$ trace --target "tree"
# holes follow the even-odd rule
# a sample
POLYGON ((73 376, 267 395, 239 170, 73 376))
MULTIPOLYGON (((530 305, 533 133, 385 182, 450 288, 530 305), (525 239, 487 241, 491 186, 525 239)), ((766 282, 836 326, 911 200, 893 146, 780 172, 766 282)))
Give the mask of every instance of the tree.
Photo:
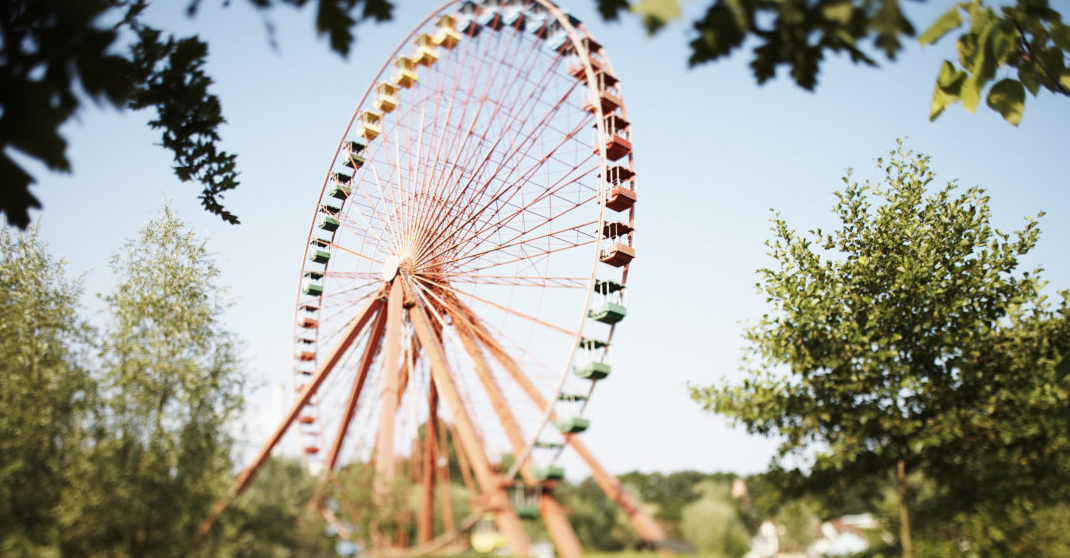
MULTIPOLYGON (((694 32, 689 63, 692 67, 729 56, 749 40, 755 44, 750 66, 759 85, 776 77, 778 68, 785 66, 796 84, 806 90, 815 89, 821 63, 828 53, 845 53, 853 63, 876 67, 879 54, 892 61, 903 48, 902 38, 915 37, 915 27, 902 11, 900 0, 792 0, 772 2, 764 0, 713 0, 702 17, 691 24, 694 32)), ((1015 4, 1001 7, 998 12, 981 0, 957 3, 917 38, 923 44, 933 44, 947 34, 964 26, 957 45, 959 68, 952 61, 944 61, 936 81, 930 119, 936 119, 948 105, 961 101, 965 109, 974 113, 985 88, 1001 73, 1006 75, 988 89, 986 104, 1016 126, 1022 118, 1026 89, 1035 97, 1042 88, 1055 94, 1070 96, 1070 28, 1062 22, 1059 12, 1051 8, 1048 0, 1017 0, 1015 4)), ((679 0, 640 0, 632 6, 627 0, 597 0, 602 14, 608 19, 616 19, 620 11, 629 8, 638 15, 651 34, 681 15, 679 0)))
POLYGON ((700 551, 726 558, 739 558, 749 550, 750 537, 735 502, 730 498, 730 483, 706 480, 693 485, 692 490, 696 496, 695 500, 683 507, 680 513, 680 533, 700 551))
MULTIPOLYGON (((101 412, 92 455, 81 483, 69 503, 69 522, 64 529, 66 555, 163 556, 189 556, 195 531, 217 498, 228 489, 232 467, 232 422, 243 405, 243 376, 234 335, 224 330, 220 321, 225 306, 220 299, 219 274, 205 243, 166 207, 111 259, 117 283, 113 292, 104 297, 111 315, 102 343, 101 412)), ((214 556, 210 544, 199 550, 214 556)))
POLYGON ((1028 253, 1040 237, 1036 219, 1028 219, 1025 228, 1009 236, 990 226, 989 198, 977 187, 958 194, 954 182, 927 196, 927 186, 934 180, 929 157, 904 150, 901 142, 888 159, 877 159, 884 180, 878 184, 852 182, 849 173, 834 209, 842 225, 830 234, 817 229, 800 235, 777 216, 773 221, 774 239, 766 243, 776 266, 761 270, 759 287, 773 309, 744 333, 750 345, 742 383, 693 388, 692 396, 709 410, 725 414, 754 433, 781 437, 780 455, 809 452, 813 475, 862 477, 895 469, 900 516, 900 539, 905 556, 911 556, 908 471, 921 468, 935 481, 966 488, 978 498, 988 497, 975 474, 998 478, 1001 471, 1027 472, 1053 485, 1067 481, 1067 418, 1065 410, 1070 401, 1066 372, 1070 341, 1066 292, 1060 310, 1054 312, 1041 294, 1040 271, 1018 272, 1018 258, 1028 253))
MULTIPOLYGON (((218 148, 220 125, 225 122, 219 100, 209 89, 213 79, 204 72, 209 46, 197 36, 179 38, 145 24, 144 15, 149 0, 4 0, 0 21, 0 185, 0 212, 5 213, 8 223, 25 229, 29 223, 29 209, 42 207, 29 188, 35 178, 7 153, 9 148, 42 163, 52 171, 71 172, 60 127, 71 118, 85 101, 84 97, 122 109, 154 108, 157 116, 148 123, 154 129, 162 129, 162 145, 173 153, 175 175, 182 181, 196 181, 203 187, 199 197, 205 209, 230 223, 238 224, 238 218, 221 204, 225 193, 239 185, 236 156, 218 148)), ((354 39, 352 30, 361 20, 389 20, 392 4, 387 0, 319 0, 317 4, 316 31, 328 36, 331 49, 345 57, 354 39)), ((308 0, 249 0, 253 5, 265 10, 283 4, 302 9, 308 0)), ((191 17, 196 13, 200 0, 189 0, 187 11, 191 17)))
POLYGON ((315 491, 316 480, 296 458, 271 458, 265 463, 253 484, 237 498, 229 513, 221 518, 220 525, 228 550, 236 558, 307 557, 328 555, 330 545, 323 532, 323 523, 317 512, 307 506, 315 491), (307 525, 312 529, 301 529, 307 525))
MULTIPOLYGON (((593 478, 589 477, 575 486, 561 481, 554 490, 554 496, 570 511, 569 520, 579 540, 584 548, 601 551, 619 551, 633 548, 642 541, 635 533, 623 511, 601 490, 593 478)), ((651 505, 640 503, 652 516, 656 510, 650 509, 651 505)), ((623 484, 624 491, 634 492, 630 485, 623 484)), ((633 494, 636 500, 641 502, 637 494, 633 494)))
POLYGON ((641 500, 655 505, 658 510, 655 519, 673 524, 680 522, 682 509, 687 505, 701 497, 703 493, 695 491, 695 486, 704 481, 712 481, 731 482, 733 476, 725 473, 707 474, 695 471, 679 471, 666 475, 658 472, 646 473, 634 471, 620 476, 619 480, 624 484, 634 488, 641 500))
POLYGON ((76 314, 81 289, 79 283, 65 278, 63 262, 48 256, 35 228, 16 236, 0 228, 0 335, 0 532, 0 554, 7 556, 30 556, 46 554, 46 549, 55 547, 62 500, 72 478, 70 467, 81 457, 87 414, 95 389, 86 365, 86 350, 91 342, 91 330, 76 314))

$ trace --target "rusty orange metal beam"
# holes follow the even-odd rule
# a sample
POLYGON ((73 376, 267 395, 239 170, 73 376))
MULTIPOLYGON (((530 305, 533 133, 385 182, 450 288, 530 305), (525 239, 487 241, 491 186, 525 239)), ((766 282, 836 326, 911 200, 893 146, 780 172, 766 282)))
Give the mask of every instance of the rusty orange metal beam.
POLYGON ((398 405, 399 385, 398 364, 400 349, 403 303, 402 277, 394 276, 388 295, 384 355, 380 365, 383 376, 380 398, 380 418, 376 445, 375 472, 375 494, 380 498, 386 493, 395 475, 394 460, 394 429, 398 405))
POLYGON ((458 460, 458 467, 462 476, 462 481, 465 487, 469 497, 469 504, 470 508, 474 509, 480 505, 480 496, 475 486, 475 482, 472 478, 473 474, 471 465, 463 448, 463 444, 458 444, 459 437, 452 423, 448 423, 447 428, 450 438, 455 441, 453 448, 458 460))
MULTIPOLYGON (((474 362, 477 373, 505 430, 513 448, 514 455, 519 456, 524 452, 525 440, 513 413, 506 403, 500 387, 492 375, 483 353, 477 344, 470 326, 464 318, 455 317, 453 322, 466 351, 474 362)), ((576 535, 567 518, 567 512, 547 491, 539 496, 538 509, 558 554, 562 558, 582 558, 582 548, 576 535)), ((539 484, 531 472, 529 460, 525 460, 520 469, 521 475, 526 485, 535 486, 539 484)))
MULTIPOLYGON (((440 495, 442 507, 442 514, 444 529, 447 533, 453 530, 454 526, 454 518, 453 513, 449 467, 448 462, 440 467, 436 467, 436 474, 440 490, 440 495)), ((448 458, 448 446, 446 438, 446 428, 443 422, 438 422, 439 454, 448 458)))
MULTIPOLYGON (((453 323, 464 348, 475 366, 475 370, 509 439, 515 456, 522 455, 525 445, 525 439, 521 429, 498 384, 493 375, 466 319, 459 316, 453 316, 453 323)), ((574 531, 567 518, 567 512, 547 491, 540 495, 538 509, 560 558, 582 558, 582 548, 574 531)), ((520 473, 525 485, 536 486, 540 484, 531 472, 530 461, 526 459, 520 468, 520 473)))
MULTIPOLYGON (((565 434, 564 437, 569 446, 573 448, 589 467, 592 477, 606 495, 620 506, 637 532, 646 541, 660 541, 665 539, 665 532, 653 519, 641 509, 636 501, 624 491, 619 480, 606 471, 585 445, 575 435, 565 434)), ((508 353, 496 341, 487 329, 476 319, 470 319, 468 323, 472 324, 478 336, 493 357, 504 367, 539 409, 547 409, 547 401, 508 353)), ((467 312, 474 318, 474 314, 467 312)), ((552 414, 550 420, 555 418, 552 414)))
MULTIPOLYGON (((518 423, 488 365, 484 355, 476 343, 471 330, 462 317, 454 316, 453 323, 463 346, 466 352, 473 363, 478 377, 505 432, 510 441, 515 456, 519 456, 523 451, 525 444, 525 438, 518 423)), ((530 471, 529 460, 525 460, 520 469, 522 477, 525 483, 533 486, 538 483, 530 471)))
POLYGON ((381 345, 386 319, 386 313, 380 311, 377 316, 360 361, 352 390, 347 401, 342 420, 328 454, 324 474, 329 475, 336 468, 339 456, 350 424, 356 411, 356 407, 370 368, 381 345))
POLYGON ((345 333, 329 354, 328 358, 320 365, 309 382, 302 391, 267 442, 263 445, 255 458, 238 476, 230 491, 216 503, 211 512, 198 529, 198 537, 202 537, 210 531, 218 517, 234 498, 239 494, 251 483, 258 469, 267 459, 277 444, 301 411, 334 368, 370 319, 382 305, 381 292, 372 298, 350 323, 345 333))
POLYGON ((433 539, 434 493, 437 462, 438 396, 433 380, 429 383, 428 402, 429 416, 424 428, 423 481, 423 490, 421 506, 421 513, 418 524, 418 542, 427 543, 433 539))
POLYGON ((568 514, 565 508, 548 492, 544 492, 539 496, 538 506, 540 514, 559 556, 563 558, 581 558, 583 553, 582 547, 568 519, 568 514))
POLYGON ((409 310, 409 315, 424 352, 429 358, 432 376, 441 395, 449 407, 455 419, 462 444, 473 465, 477 481, 484 495, 488 497, 495 516, 498 527, 505 537, 511 553, 515 555, 529 555, 530 542, 518 517, 509 502, 499 476, 494 474, 476 433, 470 417, 453 380, 444 351, 421 304, 409 310))

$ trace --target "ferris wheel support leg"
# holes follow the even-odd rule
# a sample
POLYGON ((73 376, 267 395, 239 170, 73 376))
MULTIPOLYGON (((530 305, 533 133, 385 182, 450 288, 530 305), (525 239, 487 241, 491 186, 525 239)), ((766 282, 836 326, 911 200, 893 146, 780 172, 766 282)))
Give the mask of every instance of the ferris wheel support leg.
POLYGON ((495 517, 499 528, 505 536, 510 552, 515 556, 528 556, 530 543, 519 518, 509 503, 507 495, 498 478, 493 472, 476 433, 470 417, 449 371, 448 363, 443 348, 439 343, 422 305, 418 305, 409 311, 410 318, 422 346, 430 361, 431 373, 436 385, 454 417, 463 447, 473 465, 478 483, 484 495, 489 497, 489 503, 495 511, 495 517))
POLYGON ((388 491, 394 477, 394 427, 398 404, 399 382, 399 361, 401 335, 403 292, 400 276, 396 276, 390 286, 387 305, 384 356, 380 365, 383 376, 382 389, 380 395, 380 420, 376 448, 375 471, 375 494, 378 499, 382 499, 388 491))
MULTIPOLYGON (((665 539, 664 530, 647 514, 636 503, 622 488, 621 483, 604 469, 587 448, 575 435, 565 435, 566 442, 580 455, 592 472, 592 477, 604 492, 621 507, 640 536, 646 541, 660 541, 665 539)), ((515 362, 501 346, 496 343, 491 335, 480 322, 469 320, 488 350, 517 382, 537 407, 545 409, 547 402, 515 362)))
POLYGON ((581 545, 569 521, 567 511, 550 493, 545 492, 540 495, 538 505, 540 515, 560 558, 581 558, 583 553, 581 545))
POLYGON ((373 327, 372 331, 360 360, 355 381, 344 411, 343 418, 331 446, 323 473, 325 477, 333 472, 337 464, 342 446, 344 442, 349 426, 355 413, 358 400, 366 380, 368 372, 381 345, 386 318, 386 313, 380 312, 373 327))
POLYGON ((460 438, 452 423, 448 427, 449 436, 454 442, 454 448, 458 463, 458 467, 462 475, 462 481, 465 487, 469 497, 469 508, 476 509, 480 504, 480 497, 478 491, 472 478, 473 472, 466 454, 462 446, 456 443, 460 438))
MULTIPOLYGON (((436 466, 436 476, 438 484, 440 488, 440 497, 442 508, 443 527, 445 532, 451 532, 454 528, 454 520, 450 487, 450 477, 448 464, 444 464, 442 467, 436 466)), ((439 455, 448 457, 448 447, 446 441, 446 431, 444 423, 438 423, 439 455)))
POLYGON ((418 540, 421 544, 430 542, 433 537, 434 497, 438 442, 437 438, 438 424, 437 416, 438 410, 438 394, 434 382, 429 383, 428 400, 429 415, 425 425, 424 440, 425 445, 422 464, 423 490, 418 529, 418 540))
MULTIPOLYGON (((463 319, 455 318, 454 323, 466 351, 474 363, 477 373, 505 431, 510 440, 515 455, 522 455, 525 443, 523 434, 501 391, 499 384, 494 379, 483 353, 479 347, 470 328, 463 319)), ((563 558, 581 558, 582 548, 568 519, 566 510, 548 493, 542 493, 539 500, 539 508, 540 514, 559 556, 563 558)), ((530 465, 526 462, 519 468, 525 484, 533 486, 539 484, 531 472, 530 465)))
POLYGON ((252 463, 240 473, 230 491, 216 503, 210 514, 199 527, 197 538, 201 538, 209 532, 221 513, 225 510, 229 503, 251 483, 258 469, 267 459, 274 448, 299 414, 357 337, 371 318, 379 311, 382 305, 381 293, 369 301, 355 319, 350 322, 348 330, 331 352, 326 361, 320 365, 310 381, 304 388, 268 441, 264 444, 252 463))
MULTIPOLYGON (((455 317, 454 324, 463 346, 473 363, 478 376, 497 416, 510 441, 513 448, 514 455, 521 455, 525 444, 524 436, 514 415, 506 403, 505 398, 499 385, 494 378, 483 354, 476 343, 469 328, 462 319, 455 317)), ((531 485, 538 484, 531 472, 529 464, 525 461, 520 470, 525 483, 531 485)))

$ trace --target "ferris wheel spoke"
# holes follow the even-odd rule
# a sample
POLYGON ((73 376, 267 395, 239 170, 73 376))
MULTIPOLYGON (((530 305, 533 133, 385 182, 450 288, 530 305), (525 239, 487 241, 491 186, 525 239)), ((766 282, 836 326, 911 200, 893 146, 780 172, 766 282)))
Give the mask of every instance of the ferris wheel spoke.
POLYGON ((335 271, 328 269, 323 274, 326 279, 339 279, 364 280, 368 282, 381 281, 379 272, 338 271, 335 271))
MULTIPOLYGON (((569 140, 584 127, 585 123, 577 126, 569 137, 564 138, 544 157, 539 162, 532 166, 516 180, 493 196, 490 201, 478 209, 463 223, 459 227, 463 234, 468 234, 463 231, 469 230, 472 226, 492 205, 496 201, 507 193, 511 193, 506 201, 511 200, 531 176, 533 176, 546 161, 548 156, 552 154, 569 140)), ((439 253, 449 251, 456 248, 466 237, 462 236, 460 241, 456 241, 449 247, 430 255, 426 255, 421 259, 425 261, 433 258, 439 253)), ((483 229, 475 231, 476 236, 483 229)), ((530 206, 538 202, 534 201, 527 206, 530 206)), ((444 226, 443 231, 448 230, 444 226)), ((574 183, 570 182, 565 185, 574 183)))
POLYGON ((515 310, 465 291, 456 289, 445 284, 421 277, 417 277, 418 281, 431 285, 458 295, 462 295, 507 313, 527 320, 557 332, 572 336, 576 336, 577 332, 556 325, 519 311, 515 310))
MULTIPOLYGON (((406 253, 411 253, 416 233, 415 224, 416 204, 419 180, 418 172, 419 166, 413 165, 413 157, 419 159, 422 153, 426 111, 426 106, 421 103, 414 150, 412 144, 414 140, 412 133, 407 134, 406 150, 407 160, 407 188, 405 188, 405 181, 398 181, 404 192, 404 200, 412 199, 413 203, 404 204, 406 228, 404 240, 405 244, 401 249, 406 253)), ((400 149, 397 154, 400 160, 400 149)), ((399 126, 398 133, 402 130, 399 126)), ((398 139, 399 145, 402 140, 398 139)))
POLYGON ((366 238, 369 231, 375 232, 375 240, 372 253, 380 253, 389 254, 389 251, 383 248, 387 243, 382 237, 384 230, 381 226, 373 226, 361 210, 361 207, 371 207, 354 202, 351 206, 356 206, 357 210, 355 212, 361 224, 354 223, 349 217, 349 212, 339 221, 343 229, 351 233, 357 238, 366 238))
MULTIPOLYGON (((499 176, 505 167, 506 161, 512 160, 516 162, 499 183, 505 185, 484 204, 480 206, 481 199, 489 192, 490 181, 480 190, 478 196, 469 202, 469 205, 475 204, 479 208, 475 213, 469 212, 469 216, 459 228, 462 232, 473 225, 484 212, 502 198, 506 193, 510 193, 508 200, 518 193, 528 177, 534 174, 545 161, 545 157, 536 164, 520 179, 513 181, 508 180, 524 159, 526 154, 519 154, 512 144, 506 150, 512 155, 501 155, 499 164, 491 176, 499 176)), ((532 142, 527 142, 525 137, 525 143, 530 146, 535 144, 532 142)), ((534 130, 528 134, 529 138, 534 136, 534 130)), ((562 143, 566 141, 571 138, 565 138, 562 143)), ((582 126, 577 126, 577 132, 582 126)))
POLYGON ((550 249, 543 250, 525 255, 514 257, 510 259, 470 268, 459 268, 460 272, 472 273, 482 271, 516 263, 526 262, 532 263, 551 254, 580 247, 587 245, 594 244, 598 240, 591 240, 586 242, 550 249))
MULTIPOLYGON (((467 244, 475 249, 479 244, 473 240, 482 235, 489 229, 494 233, 507 226, 515 219, 522 216, 527 212, 533 212, 532 208, 539 203, 561 194, 562 190, 572 185, 597 169, 586 170, 580 174, 568 179, 573 173, 580 169, 580 165, 575 165, 557 184, 551 185, 545 191, 511 213, 496 221, 488 219, 486 225, 468 236, 458 240, 456 244, 459 246, 467 244)), ((573 208, 588 202, 594 198, 589 198, 578 203, 568 202, 569 206, 573 208)), ((551 220, 554 216, 542 216, 547 221, 551 220)), ((521 230, 531 230, 525 227, 521 230)), ((582 165, 586 161, 579 163, 582 165)))
MULTIPOLYGON (((521 239, 524 235, 538 231, 558 220, 575 209, 582 207, 587 203, 596 200, 596 195, 578 202, 578 204, 570 202, 565 210, 551 216, 540 216, 544 219, 536 224, 526 226, 518 230, 508 226, 522 211, 515 212, 501 221, 491 233, 497 233, 508 228, 519 233, 488 249, 483 247, 491 240, 487 238, 477 241, 474 237, 466 242, 471 249, 455 258, 442 264, 468 260, 510 247, 523 245, 544 238, 553 237, 562 232, 572 231, 587 226, 597 224, 598 220, 571 226, 563 230, 543 234, 538 236, 521 239), (482 252, 474 253, 472 251, 483 248, 482 252)), ((583 235, 593 242, 598 240, 596 234, 588 233, 583 235)))
MULTIPOLYGON (((452 183, 452 176, 457 167, 458 157, 448 155, 456 149, 458 138, 464 138, 464 143, 470 139, 480 111, 485 104, 482 100, 486 99, 495 77, 487 81, 487 88, 480 97, 481 102, 477 108, 477 114, 472 119, 468 130, 464 133, 453 135, 444 160, 454 162, 448 177, 438 176, 439 168, 437 162, 443 147, 446 129, 452 126, 451 116, 458 98, 451 95, 446 116, 443 122, 443 132, 440 136, 436 146, 436 158, 432 166, 432 182, 437 184, 433 200, 443 196, 443 190, 447 185, 452 183)), ((468 87, 463 88, 464 98, 461 102, 461 111, 458 117, 457 126, 459 130, 466 120, 471 99, 475 94, 474 84, 470 83, 468 87)), ((461 90, 460 85, 467 65, 455 63, 450 66, 455 70, 452 75, 453 81, 451 90, 456 91, 461 90)), ((424 207, 424 211, 421 217, 421 224, 426 224, 433 216, 444 208, 429 204, 424 207)), ((477 49, 482 42, 470 41, 465 43, 465 47, 469 49, 474 45, 477 49)), ((439 92, 429 92, 430 96, 439 92)), ((443 82, 445 82, 445 73, 443 73, 443 82)), ((445 172, 444 165, 441 172, 445 172)))
POLYGON ((535 276, 466 274, 462 273, 437 273, 431 272, 423 275, 433 276, 448 276, 450 283, 466 283, 492 285, 500 285, 526 287, 538 287, 542 288, 551 287, 585 289, 588 285, 588 277, 551 277, 539 275, 535 276))
POLYGON ((328 474, 335 469, 344 442, 351 424, 370 368, 379 349, 385 326, 386 316, 385 312, 379 312, 359 362, 355 380, 344 410, 335 438, 329 451, 324 474, 328 474))
MULTIPOLYGON (((467 146, 470 139, 475 136, 471 132, 477 122, 482 110, 490 96, 489 94, 496 81, 498 76, 501 72, 499 67, 499 71, 489 80, 484 80, 486 84, 486 88, 482 94, 478 96, 479 102, 477 106, 476 115, 471 119, 470 132, 462 135, 463 139, 460 145, 461 152, 467 146)), ((476 72, 472 72, 472 81, 466 89, 468 98, 471 99, 474 90, 477 78, 476 72)), ((447 159, 454 161, 454 168, 456 168, 458 162, 464 159, 457 154, 447 159)), ((467 102, 464 110, 462 113, 460 122, 463 122, 467 112, 467 102)), ((485 141, 486 134, 490 129, 486 129, 479 142, 485 141)))
POLYGON ((333 242, 327 242, 326 245, 332 248, 338 249, 340 251, 363 259, 381 266, 383 262, 374 258, 338 244, 333 242))
MULTIPOLYGON (((356 188, 360 193, 364 202, 363 206, 359 203, 355 202, 349 205, 349 207, 357 207, 357 213, 363 223, 368 224, 372 229, 376 231, 376 236, 381 243, 386 243, 382 238, 382 231, 389 231, 394 240, 394 244, 398 245, 398 238, 396 226, 390 218, 379 211, 380 204, 370 198, 365 188, 356 188), (372 214, 374 222, 381 225, 372 227, 365 215, 359 208, 366 207, 372 214)), ((376 162, 373 155, 369 153, 367 156, 366 166, 370 167, 379 193, 379 200, 384 206, 387 205, 384 199, 381 182, 376 167, 376 162)))
POLYGON ((379 294, 371 295, 370 293, 361 295, 355 293, 349 297, 335 295, 327 297, 329 299, 319 308, 322 315, 321 323, 325 324, 321 329, 327 324, 337 324, 337 330, 324 332, 327 340, 333 339, 343 331, 345 330, 346 324, 345 317, 352 314, 354 308, 360 308, 362 303, 366 304, 368 300, 376 298, 379 294))
POLYGON ((474 311, 466 306, 462 301, 457 301, 456 305, 460 310, 461 314, 467 318, 466 322, 472 329, 480 342, 532 401, 538 409, 543 410, 547 409, 547 401, 542 392, 503 346, 498 341, 499 336, 491 332, 474 311))
MULTIPOLYGON (((589 233, 580 233, 580 229, 596 225, 599 221, 595 220, 570 226, 566 228, 521 240, 498 245, 480 252, 473 253, 440 262, 443 265, 455 264, 455 266, 468 261, 485 256, 494 252, 505 251, 510 248, 523 247, 530 243, 546 240, 549 246, 553 240, 567 245, 561 248, 570 248, 589 244, 598 240, 597 235, 589 233), (566 233, 574 233, 571 238, 565 238, 566 233), (576 237, 581 237, 585 240, 575 240, 576 237)), ((547 224, 553 220, 547 220, 547 224)))
MULTIPOLYGON (((378 170, 378 162, 370 153, 366 164, 370 166, 375 183, 380 202, 384 205, 384 210, 388 210, 392 216, 388 215, 386 221, 394 239, 394 248, 401 247, 400 219, 397 208, 397 202, 395 196, 388 196, 384 190, 384 185, 378 170)), ((389 134, 382 134, 384 149, 388 148, 389 142, 389 134)), ((392 168, 394 167, 388 163, 383 163, 392 168)), ((377 204, 373 204, 377 208, 377 204)), ((388 181, 390 177, 388 174, 388 181)))
MULTIPOLYGON (((559 99, 552 103, 546 102, 551 107, 538 121, 532 118, 537 102, 548 89, 535 87, 523 103, 515 103, 501 102, 498 106, 502 108, 518 105, 528 107, 529 112, 511 114, 512 118, 507 121, 505 129, 511 129, 514 123, 525 123, 535 121, 532 130, 548 129, 551 120, 562 107, 566 105, 568 99, 580 84, 574 81, 559 99), (536 94, 541 95, 537 98, 533 98, 536 94)), ((502 157, 502 160, 516 160, 517 164, 502 179, 503 183, 508 183, 512 174, 524 158, 528 156, 528 150, 521 151, 520 146, 510 145, 507 151, 513 155, 502 157)), ((530 133, 523 139, 522 146, 525 142, 529 147, 534 145, 534 136, 530 133)), ((560 60, 556 59, 554 64, 545 69, 547 74, 555 69, 560 60)), ((582 121, 576 130, 581 129, 586 123, 582 121)), ((556 148, 546 155, 551 157, 556 148)), ((530 81, 525 73, 524 80, 530 81)), ((545 79, 546 75, 542 75, 540 79, 545 79)), ((520 133, 514 136, 520 137, 520 133)))
MULTIPOLYGON (((492 122, 500 111, 501 112, 506 103, 496 103, 494 109, 493 113, 491 115, 492 122)), ((480 101, 480 106, 477 112, 477 118, 488 98, 488 95, 483 95, 480 101)), ((496 151, 497 141, 493 147, 487 151, 487 159, 496 151)), ((513 79, 510 84, 510 91, 513 86, 521 82, 521 80, 513 79)), ((471 153, 469 157, 469 162, 473 156, 474 158, 479 150, 471 150, 471 153)), ((450 196, 450 199, 461 201, 460 194, 450 196)), ((507 130, 511 128, 512 121, 509 121, 506 126, 503 126, 503 129, 507 130)), ((466 136, 465 141, 461 146, 467 145, 467 140, 472 136, 466 136)), ((479 172, 473 173, 473 178, 479 175, 479 172)), ((493 83, 493 81, 487 84, 489 88, 493 83)), ((465 158, 458 158, 463 161, 465 158)), ((478 76, 473 75, 473 79, 478 76)), ((482 144, 482 141, 477 144, 477 145, 482 144)), ((466 167, 470 168, 470 165, 466 165, 466 167)), ((462 194, 467 188, 466 186, 465 190, 462 190, 462 194)), ((508 92, 503 94, 504 95, 508 95, 508 92)), ((473 124, 476 122, 473 120, 473 124)), ((518 97, 520 94, 518 92, 518 97)), ((469 180, 469 185, 471 182, 469 180)))
POLYGON ((333 290, 321 296, 321 301, 326 303, 320 308, 332 306, 334 302, 350 303, 355 299, 358 301, 366 298, 359 295, 360 291, 374 287, 382 282, 380 277, 374 276, 363 283, 337 290, 333 290))
MULTIPOLYGON (((520 137, 518 132, 519 144, 514 143, 508 147, 506 152, 501 158, 501 163, 494 174, 501 184, 508 185, 501 190, 509 193, 509 197, 505 199, 507 205, 514 196, 523 192, 523 186, 553 157, 559 148, 569 142, 587 123, 582 121, 568 133, 563 135, 562 139, 553 148, 537 157, 531 153, 536 144, 536 132, 540 129, 545 129, 548 125, 548 120, 554 116, 558 110, 564 106, 563 102, 571 93, 570 89, 551 109, 543 118, 537 121, 526 136, 520 137), (513 179, 524 162, 532 162, 530 167, 520 173, 519 177, 513 179), (511 161, 512 165, 508 167, 504 166, 507 161, 511 161)), ((498 200, 493 199, 482 207, 477 215, 482 213, 498 200)))

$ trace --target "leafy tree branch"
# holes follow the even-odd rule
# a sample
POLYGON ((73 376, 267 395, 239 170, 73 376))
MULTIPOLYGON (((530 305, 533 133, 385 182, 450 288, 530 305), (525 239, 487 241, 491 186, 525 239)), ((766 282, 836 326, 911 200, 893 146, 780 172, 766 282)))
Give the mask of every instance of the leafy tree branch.
MULTIPOLYGON (((821 65, 829 54, 845 54, 852 63, 877 67, 879 56, 893 61, 904 47, 902 39, 916 36, 915 27, 905 14, 900 0, 713 0, 701 17, 692 22, 690 66, 696 66, 731 56, 753 44, 750 66, 759 85, 776 78, 779 69, 785 68, 793 81, 805 90, 815 90, 821 65)), ((996 10, 981 0, 958 3, 930 25, 917 39, 923 44, 932 44, 951 32, 959 31, 956 47, 959 65, 947 60, 939 69, 930 116, 934 120, 948 106, 960 101, 967 110, 973 113, 989 83, 986 104, 1016 126, 1022 118, 1026 90, 1035 97, 1042 88, 1058 95, 1070 95, 1070 30, 1047 0, 1020 0, 996 10)), ((632 10, 652 34, 681 16, 680 0, 640 0, 632 5, 624 0, 597 0, 600 12, 608 19, 616 19, 622 10, 632 10)))
MULTIPOLYGON (((180 38, 145 23, 147 0, 5 0, 0 15, 0 185, 0 208, 9 224, 25 229, 30 223, 29 210, 42 208, 40 201, 30 190, 37 179, 12 156, 15 151, 58 172, 72 172, 61 128, 88 100, 122 109, 155 108, 155 115, 148 125, 161 131, 161 144, 173 154, 175 175, 182 181, 201 184, 199 197, 205 210, 234 225, 239 218, 223 205, 224 195, 239 185, 236 155, 220 149, 220 128, 225 121, 220 100, 211 90, 212 79, 204 70, 210 47, 197 36, 180 38)), ((331 50, 346 57, 355 39, 353 29, 364 20, 383 21, 391 17, 392 4, 387 0, 320 0, 316 2, 316 33, 328 38, 331 50)), ((302 10, 309 0, 249 0, 263 11, 283 5, 302 10)), ((192 0, 186 9, 192 18, 202 0, 192 0)))

